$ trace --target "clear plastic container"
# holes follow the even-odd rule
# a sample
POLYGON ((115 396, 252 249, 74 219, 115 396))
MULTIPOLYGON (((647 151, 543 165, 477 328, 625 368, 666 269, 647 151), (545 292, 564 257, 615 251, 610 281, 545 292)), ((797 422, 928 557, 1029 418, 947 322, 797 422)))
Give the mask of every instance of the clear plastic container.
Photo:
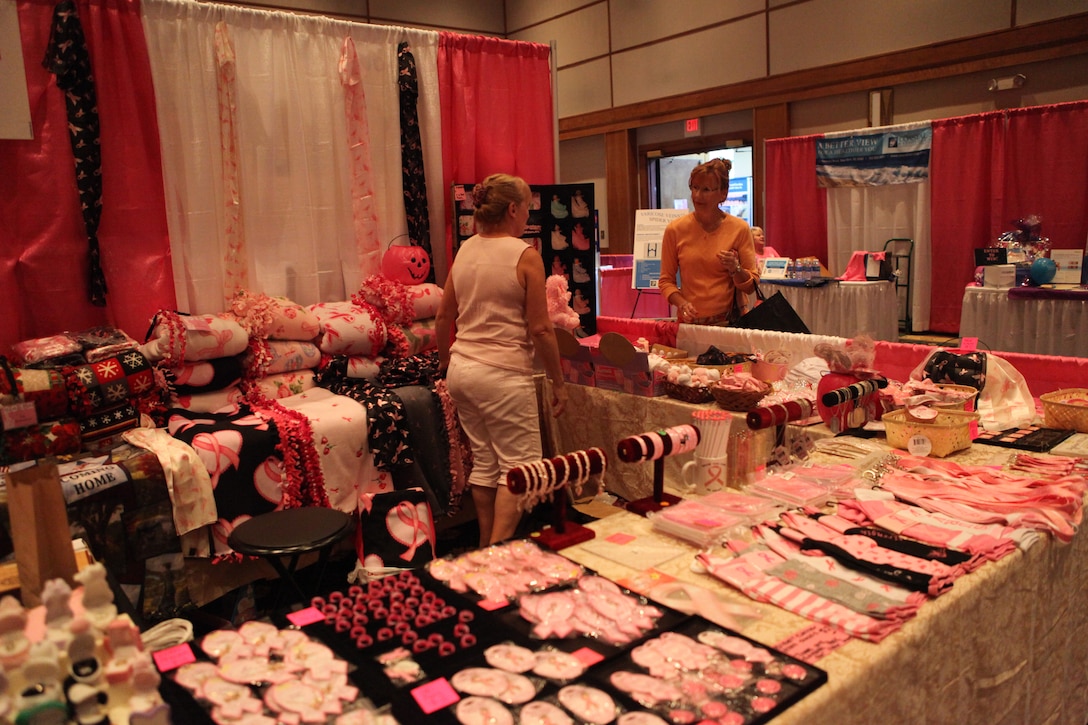
POLYGON ((720 542, 736 527, 746 527, 750 524, 746 519, 695 500, 686 500, 674 506, 663 508, 651 516, 651 525, 654 530, 686 541, 700 547, 708 547, 720 542))
POLYGON ((766 497, 789 506, 807 506, 820 507, 829 500, 829 491, 825 486, 806 479, 791 475, 773 474, 749 486, 748 492, 754 494, 766 497))

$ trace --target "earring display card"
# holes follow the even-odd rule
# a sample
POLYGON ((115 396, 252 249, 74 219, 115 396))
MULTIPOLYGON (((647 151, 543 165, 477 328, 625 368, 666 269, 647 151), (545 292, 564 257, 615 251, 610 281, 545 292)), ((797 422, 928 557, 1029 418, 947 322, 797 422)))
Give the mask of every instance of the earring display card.
POLYGON ((1031 426, 1023 428, 1012 428, 1001 431, 981 431, 979 435, 973 442, 977 443, 999 446, 1035 452, 1047 452, 1073 435, 1076 431, 1048 428, 1037 426, 1031 426))

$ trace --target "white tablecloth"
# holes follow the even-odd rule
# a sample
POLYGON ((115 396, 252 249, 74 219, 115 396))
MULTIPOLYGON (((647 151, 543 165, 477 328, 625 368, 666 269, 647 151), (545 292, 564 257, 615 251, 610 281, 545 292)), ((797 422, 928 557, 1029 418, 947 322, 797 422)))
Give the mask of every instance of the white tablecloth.
POLYGON ((960 337, 978 337, 981 347, 993 350, 1078 357, 1088 357, 1088 301, 1056 299, 1009 299, 1007 288, 969 287, 965 289, 961 310, 960 337))
POLYGON ((833 282, 819 287, 806 287, 776 284, 771 280, 763 280, 761 284, 764 294, 769 297, 775 292, 781 292, 794 308, 813 334, 852 338, 864 332, 876 340, 897 341, 899 333, 898 306, 895 287, 891 281, 833 282))

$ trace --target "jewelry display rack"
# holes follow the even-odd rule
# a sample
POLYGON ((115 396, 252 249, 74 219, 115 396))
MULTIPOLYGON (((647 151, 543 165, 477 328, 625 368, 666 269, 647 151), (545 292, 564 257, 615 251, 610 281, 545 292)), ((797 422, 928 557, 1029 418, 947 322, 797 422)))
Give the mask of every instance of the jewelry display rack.
POLYGON ((592 478, 601 479, 607 467, 607 457, 601 449, 595 447, 514 467, 507 472, 507 486, 511 492, 522 497, 520 503, 523 510, 529 510, 550 497, 554 508, 553 524, 531 534, 531 538, 538 543, 554 551, 592 539, 595 535, 591 529, 567 520, 567 488, 574 492, 575 497, 581 496, 585 484, 592 478))
POLYGON ((678 425, 670 428, 657 430, 621 439, 617 445, 619 458, 624 462, 633 463, 649 460, 654 461, 654 473, 653 492, 651 496, 629 502, 627 506, 628 510, 643 516, 679 502, 680 497, 664 492, 664 459, 669 456, 694 451, 700 440, 700 430, 692 425, 678 425))

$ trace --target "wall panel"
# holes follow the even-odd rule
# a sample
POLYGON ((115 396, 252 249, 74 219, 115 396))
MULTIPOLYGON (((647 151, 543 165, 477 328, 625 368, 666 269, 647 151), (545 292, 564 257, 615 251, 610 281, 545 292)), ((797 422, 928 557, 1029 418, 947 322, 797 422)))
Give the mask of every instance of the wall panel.
POLYGON ((610 83, 610 64, 607 57, 558 71, 558 105, 559 117, 608 109, 612 106, 610 83))
POLYGON ((607 28, 608 18, 606 4, 600 3, 534 26, 525 30, 508 34, 510 39, 546 43, 557 39, 556 62, 559 68, 608 55, 609 51, 607 28))
POLYGON ((614 106, 621 106, 675 95, 705 88, 730 84, 761 77, 765 71, 763 47, 763 16, 755 16, 702 32, 620 53, 613 54, 614 106), (734 38, 745 38, 745 43, 735 43, 734 38))
MULTIPOLYGON (((717 23, 763 11, 765 0, 683 0, 679 2, 618 2, 614 0, 610 5, 612 48, 615 52, 671 36, 698 30, 717 23)), ((750 39, 735 36, 732 40, 734 44, 746 45, 750 39)))
POLYGON ((1008 28, 1011 15, 1010 0, 883 0, 879 2, 858 2, 854 0, 812 0, 770 12, 770 74, 773 75, 883 54, 1008 28))

